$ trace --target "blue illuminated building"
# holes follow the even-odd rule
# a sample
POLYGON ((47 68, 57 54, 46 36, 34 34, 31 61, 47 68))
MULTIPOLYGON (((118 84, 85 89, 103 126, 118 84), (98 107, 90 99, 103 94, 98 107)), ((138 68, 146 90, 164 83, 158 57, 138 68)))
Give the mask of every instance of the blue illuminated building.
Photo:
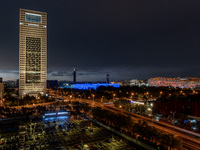
POLYGON ((62 88, 70 88, 82 90, 88 90, 92 89, 96 90, 97 88, 101 86, 108 87, 108 86, 118 88, 120 87, 120 84, 116 83, 112 84, 113 83, 86 83, 82 84, 80 83, 76 83, 78 84, 74 84, 68 85, 70 84, 64 84, 61 86, 59 87, 62 88))

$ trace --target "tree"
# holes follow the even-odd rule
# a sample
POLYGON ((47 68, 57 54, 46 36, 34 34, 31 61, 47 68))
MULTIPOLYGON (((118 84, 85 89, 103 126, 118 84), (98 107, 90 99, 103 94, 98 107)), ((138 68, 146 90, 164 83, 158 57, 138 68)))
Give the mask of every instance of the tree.
POLYGON ((83 104, 83 109, 86 114, 88 113, 91 108, 88 103, 83 103, 82 106, 83 104))
POLYGON ((182 116, 178 119, 178 123, 182 126, 184 126, 184 120, 187 120, 188 119, 187 115, 183 114, 180 115, 182 116))
POLYGON ((182 148, 182 140, 175 138, 174 141, 173 148, 176 148, 181 150, 182 148))
POLYGON ((29 95, 25 95, 25 97, 23 98, 23 102, 24 106, 25 104, 29 104, 31 101, 31 97, 29 95))
POLYGON ((131 125, 132 127, 133 122, 131 117, 130 116, 129 114, 126 118, 125 128, 130 130, 131 125))
POLYGON ((126 111, 130 111, 131 107, 131 105, 130 104, 126 104, 125 103, 124 108, 126 111))
POLYGON ((31 99, 31 103, 36 103, 36 98, 33 96, 31 96, 30 99, 31 99))

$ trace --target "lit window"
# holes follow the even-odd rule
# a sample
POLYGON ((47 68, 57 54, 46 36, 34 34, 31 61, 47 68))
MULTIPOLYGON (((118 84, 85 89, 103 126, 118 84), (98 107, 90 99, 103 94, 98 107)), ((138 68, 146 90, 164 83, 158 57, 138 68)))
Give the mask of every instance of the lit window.
POLYGON ((36 14, 26 13, 26 21, 34 22, 41 23, 41 15, 36 14))
POLYGON ((32 24, 28 24, 29 26, 33 26, 38 27, 40 25, 32 24))

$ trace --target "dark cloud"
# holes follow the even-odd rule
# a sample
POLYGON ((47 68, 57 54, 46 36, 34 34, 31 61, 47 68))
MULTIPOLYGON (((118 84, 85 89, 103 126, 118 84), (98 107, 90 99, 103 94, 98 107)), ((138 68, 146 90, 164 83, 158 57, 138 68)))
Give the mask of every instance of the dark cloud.
POLYGON ((22 0, 8 0, 1 2, 0 9, 0 16, 1 20, 0 29, 0 51, 1 53, 0 68, 5 73, 0 73, 5 79, 13 79, 17 78, 17 72, 9 72, 9 70, 18 70, 19 54, 18 50, 19 8, 22 8, 47 12, 48 16, 48 79, 71 80, 73 68, 76 67, 79 80, 105 80, 107 72, 111 75, 111 79, 116 80, 135 78, 147 78, 155 76, 195 76, 200 77, 200 70, 198 69, 200 65, 199 57, 200 53, 200 35, 200 15, 200 1, 172 0, 174 1, 164 0, 160 1, 156 0, 146 1, 142 0, 138 1, 132 0, 104 0, 98 1, 90 0, 86 1, 80 0, 61 0, 57 1, 43 0, 26 1, 22 0))
POLYGON ((53 76, 71 76, 72 74, 65 71, 59 71, 57 72, 51 72, 50 75, 53 76))

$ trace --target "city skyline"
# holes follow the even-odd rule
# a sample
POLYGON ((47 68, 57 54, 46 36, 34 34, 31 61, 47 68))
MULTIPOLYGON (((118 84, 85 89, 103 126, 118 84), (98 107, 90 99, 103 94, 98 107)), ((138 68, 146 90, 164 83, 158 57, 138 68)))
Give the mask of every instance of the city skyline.
POLYGON ((200 141, 200 63, 199 59, 200 53, 200 16, 200 1, 172 0, 152 1, 136 0, 102 0, 98 1, 90 0, 86 1, 80 0, 36 0, 32 1, 16 0, 2 1, 0 8, 0 50, 1 54, 0 65, 0 149, 113 149, 135 149, 139 150, 148 149, 183 149, 194 150, 199 149, 200 141))
POLYGON ((14 80, 19 78, 18 73, 18 33, 19 23, 18 18, 19 14, 18 12, 20 8, 48 12, 48 20, 52 23, 47 27, 51 30, 48 31, 48 57, 47 79, 68 80, 72 80, 73 67, 77 68, 77 81, 106 81, 106 74, 110 74, 110 81, 116 80, 131 79, 137 78, 140 79, 146 79, 157 76, 174 77, 200 77, 200 71, 198 57, 200 54, 199 50, 200 46, 198 43, 200 30, 199 28, 200 20, 198 16, 200 12, 198 8, 200 2, 194 1, 187 2, 178 0, 173 2, 166 1, 158 2, 143 2, 129 1, 126 3, 119 1, 84 2, 80 1, 75 2, 67 1, 60 1, 59 5, 52 2, 42 1, 26 2, 20 0, 16 1, 6 1, 0 7, 2 12, 6 12, 7 16, 1 13, 2 22, 0 30, 0 50, 3 55, 0 62, 0 75, 6 80, 14 80), (11 6, 10 2, 14 3, 11 6))

